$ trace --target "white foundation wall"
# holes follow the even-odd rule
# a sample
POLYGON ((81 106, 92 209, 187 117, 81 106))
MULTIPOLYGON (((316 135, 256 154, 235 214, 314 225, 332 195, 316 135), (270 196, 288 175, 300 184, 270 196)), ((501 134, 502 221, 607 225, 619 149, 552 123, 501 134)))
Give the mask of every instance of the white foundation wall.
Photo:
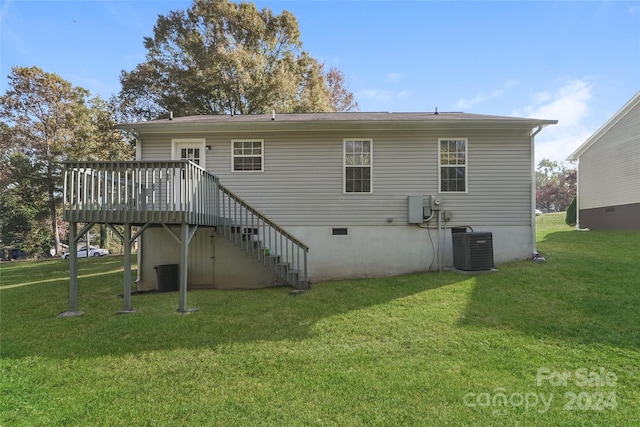
MULTIPOLYGON (((453 266, 453 257, 450 228, 443 228, 440 234, 436 228, 420 228, 414 225, 390 225, 386 226, 358 226, 336 227, 347 229, 347 235, 333 235, 333 227, 321 226, 298 226, 288 227, 288 231, 309 246, 308 261, 310 281, 314 283, 331 280, 391 276, 419 272, 440 270, 437 255, 439 243, 442 248, 442 269, 453 266)), ((274 286, 274 275, 264 267, 211 229, 199 228, 189 246, 188 288, 245 289, 274 286)), ((164 228, 151 228, 143 234, 141 269, 141 280, 138 284, 138 290, 149 290, 158 288, 154 266, 162 264, 178 264, 180 245, 164 228)), ((527 226, 493 226, 471 225, 475 232, 492 232, 495 265, 530 258, 533 248, 531 228, 527 226)))
MULTIPOLYGON (((320 281, 400 275, 414 272, 435 271, 439 269, 437 255, 439 234, 437 229, 427 229, 409 226, 379 226, 375 227, 357 226, 346 227, 348 235, 333 235, 333 227, 314 226, 306 227, 296 226, 287 228, 291 233, 309 246, 309 273, 312 284, 320 281)), ((492 232, 494 252, 494 261, 496 265, 507 262, 530 258, 533 250, 532 234, 530 226, 473 226, 473 231, 492 232)), ((441 231, 440 238, 442 249, 442 268, 452 267, 453 263, 453 255, 451 243, 451 230, 447 228, 441 231)))
MULTIPOLYGON (((274 274, 226 239, 215 232, 214 228, 198 227, 189 245, 188 254, 188 272, 187 277, 188 289, 204 288, 227 289, 250 289, 274 286, 274 274)), ((146 230, 142 235, 141 254, 139 261, 140 279, 137 285, 137 289, 142 291, 159 289, 155 266, 165 264, 179 264, 181 247, 177 240, 172 237, 168 231, 161 227, 154 227, 146 230)), ((176 234, 180 235, 180 227, 171 227, 176 234)))

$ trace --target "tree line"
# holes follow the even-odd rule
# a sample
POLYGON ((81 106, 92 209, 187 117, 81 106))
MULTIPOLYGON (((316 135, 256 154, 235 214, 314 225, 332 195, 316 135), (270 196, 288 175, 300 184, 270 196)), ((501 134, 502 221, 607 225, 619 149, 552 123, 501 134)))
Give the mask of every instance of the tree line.
POLYGON ((175 10, 158 17, 151 36, 144 38, 145 60, 130 71, 123 70, 120 76, 121 90, 106 101, 90 92, 36 66, 12 68, 7 91, 0 98, 0 247, 20 247, 29 256, 44 256, 53 248, 56 256, 61 255, 61 241, 66 232, 61 216, 63 165, 64 160, 128 160, 134 158, 134 140, 113 128, 116 123, 152 120, 165 117, 172 113, 175 117, 202 114, 258 114, 276 110, 280 112, 321 112, 358 110, 358 104, 346 85, 344 73, 336 68, 328 68, 304 50, 296 17, 287 10, 278 15, 266 8, 259 11, 253 3, 237 3, 227 0, 195 0, 187 10, 175 10))

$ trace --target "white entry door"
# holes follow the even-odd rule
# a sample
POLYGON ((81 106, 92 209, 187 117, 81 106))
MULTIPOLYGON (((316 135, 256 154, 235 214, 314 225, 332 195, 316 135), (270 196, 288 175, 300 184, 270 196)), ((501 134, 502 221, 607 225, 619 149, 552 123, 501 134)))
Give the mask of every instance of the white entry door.
POLYGON ((173 140, 172 143, 173 150, 172 155, 172 160, 178 160, 187 159, 201 166, 203 169, 206 168, 205 161, 206 163, 206 158, 204 154, 205 148, 205 139, 192 139, 186 140, 173 140))
MULTIPOLYGON (((174 185, 174 199, 176 206, 176 210, 181 210, 183 209, 192 210, 194 200, 198 195, 200 188, 199 176, 187 176, 183 173, 176 173, 175 179, 177 185, 174 185)), ((177 140, 172 140, 172 160, 189 160, 198 165, 204 169, 206 164, 205 147, 205 139, 179 139, 177 140)))

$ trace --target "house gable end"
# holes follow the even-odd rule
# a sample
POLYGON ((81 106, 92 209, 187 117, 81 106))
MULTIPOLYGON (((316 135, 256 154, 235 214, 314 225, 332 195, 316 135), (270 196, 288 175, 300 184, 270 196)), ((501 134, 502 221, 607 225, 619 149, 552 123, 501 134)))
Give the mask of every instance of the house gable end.
POLYGON ((597 130, 579 147, 572 154, 568 156, 567 160, 572 161, 577 161, 581 155, 585 153, 592 145, 596 143, 619 122, 629 114, 637 107, 640 105, 640 91, 639 91, 615 114, 603 125, 597 130))

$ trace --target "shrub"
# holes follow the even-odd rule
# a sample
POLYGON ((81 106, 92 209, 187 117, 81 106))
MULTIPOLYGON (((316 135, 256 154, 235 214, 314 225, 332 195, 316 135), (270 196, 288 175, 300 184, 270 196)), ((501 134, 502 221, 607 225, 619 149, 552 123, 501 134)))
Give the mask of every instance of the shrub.
POLYGON ((577 221, 577 197, 576 195, 573 199, 566 212, 566 216, 565 220, 566 224, 572 227, 576 225, 577 221))

